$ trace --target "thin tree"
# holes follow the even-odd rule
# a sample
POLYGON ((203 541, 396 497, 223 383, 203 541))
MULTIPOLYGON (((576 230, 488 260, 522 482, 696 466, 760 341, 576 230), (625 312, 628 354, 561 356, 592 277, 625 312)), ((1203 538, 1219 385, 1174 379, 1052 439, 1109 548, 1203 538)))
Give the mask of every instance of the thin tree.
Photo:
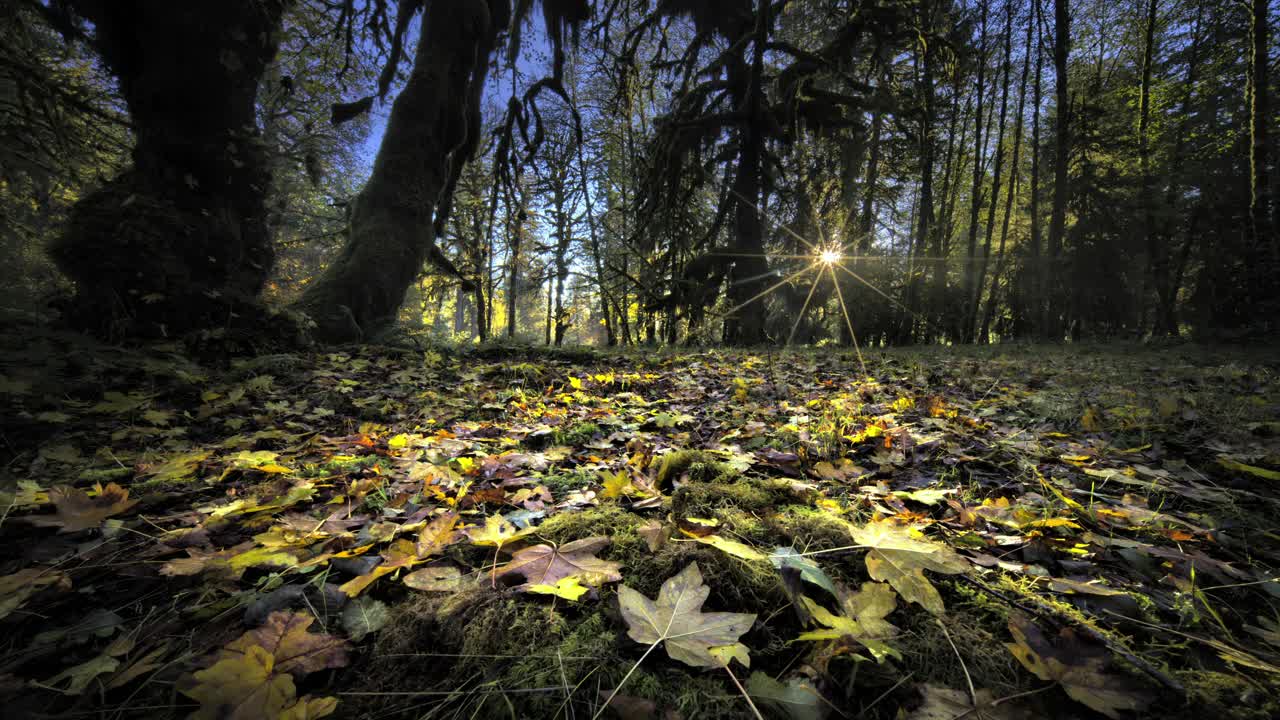
POLYGON ((1053 47, 1056 98, 1054 172, 1054 188, 1046 256, 1042 269, 1042 287, 1047 295, 1046 312, 1041 325, 1041 333, 1046 339, 1061 340, 1063 331, 1060 284, 1049 270, 1060 266, 1063 256, 1067 202, 1069 197, 1069 163, 1071 148, 1071 108, 1069 92, 1068 63, 1070 48, 1070 18, 1068 0, 1054 0, 1055 25, 1053 47))
POLYGON ((963 343, 973 342, 973 336, 969 320, 971 316, 970 308, 975 294, 976 280, 976 259, 980 212, 983 205, 983 152, 985 139, 983 133, 985 79, 987 59, 987 25, 989 0, 979 0, 980 36, 975 87, 976 98, 974 148, 970 202, 970 209, 963 277, 964 306, 958 319, 958 340, 963 343))

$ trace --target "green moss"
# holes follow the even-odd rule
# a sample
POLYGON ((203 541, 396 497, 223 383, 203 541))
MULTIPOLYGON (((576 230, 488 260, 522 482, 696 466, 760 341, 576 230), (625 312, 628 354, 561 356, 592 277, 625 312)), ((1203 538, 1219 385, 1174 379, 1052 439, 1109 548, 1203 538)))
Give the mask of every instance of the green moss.
POLYGON ((1266 720, 1280 716, 1280 699, 1273 690, 1269 692, 1241 676, 1211 671, 1193 670, 1178 673, 1178 679, 1187 690, 1191 705, 1181 717, 1202 717, 1229 718, 1233 720, 1266 720))
POLYGON ((736 476, 728 466, 718 462, 714 456, 709 453, 698 450, 677 450, 663 455, 659 458, 656 479, 656 486, 664 490, 669 487, 679 478, 687 472, 691 481, 698 482, 708 482, 729 476, 736 476))
POLYGON ((590 441, 600 432, 600 428, 597 424, 589 422, 581 422, 565 428, 559 428, 552 432, 550 436, 551 445, 559 445, 576 446, 584 444, 590 441))
POLYGON ((849 530, 850 524, 829 512, 809 506, 797 505, 790 505, 780 508, 778 512, 768 517, 767 522, 776 529, 779 535, 787 539, 789 545, 804 551, 825 550, 848 546, 853 544, 849 530))
POLYGON ((672 494, 672 509, 676 517, 709 517, 722 508, 733 508, 743 512, 763 514, 783 506, 796 502, 797 498, 790 485, 784 481, 749 479, 738 479, 722 475, 713 482, 685 484, 672 494))

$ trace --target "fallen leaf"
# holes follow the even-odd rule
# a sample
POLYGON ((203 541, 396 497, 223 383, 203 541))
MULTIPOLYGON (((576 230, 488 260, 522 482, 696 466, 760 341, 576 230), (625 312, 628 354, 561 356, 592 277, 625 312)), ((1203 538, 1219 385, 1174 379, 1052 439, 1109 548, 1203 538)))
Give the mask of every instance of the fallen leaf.
POLYGON ((904 720, 953 720, 970 717, 987 720, 1019 720, 1027 715, 1011 704, 994 705, 995 699, 989 690, 979 688, 975 693, 977 703, 967 692, 930 684, 920 686, 923 697, 923 703, 909 714, 904 720))
POLYGON ((628 637, 639 643, 653 645, 663 641, 670 657, 695 667, 717 668, 723 664, 709 652, 710 648, 736 644, 739 637, 749 629, 756 618, 756 614, 723 612, 705 613, 700 610, 711 590, 703 582, 699 568, 695 562, 663 583, 656 602, 624 584, 619 589, 619 598, 622 615, 628 626, 628 637))
POLYGON ((510 541, 532 533, 534 528, 530 527, 519 529, 500 515, 493 515, 486 518, 486 525, 466 528, 464 532, 473 544, 484 546, 500 547, 510 541))
POLYGON ((110 483, 104 489, 99 483, 94 486, 95 495, 91 497, 87 492, 81 489, 65 486, 54 487, 49 492, 49 497, 56 509, 55 516, 37 516, 30 518, 33 523, 42 526, 59 526, 61 532, 74 532, 98 527, 108 518, 124 513, 136 504, 138 500, 129 500, 129 492, 116 483, 110 483))
POLYGON ((65 574, 57 570, 38 568, 27 568, 14 573, 0 577, 0 620, 23 605, 30 596, 44 588, 56 585, 69 590, 72 584, 65 574))
POLYGON ((1263 479, 1272 480, 1280 480, 1280 471, 1271 470, 1243 463, 1225 457, 1218 459, 1219 464, 1228 469, 1256 476, 1263 479))
POLYGON ((774 708, 792 720, 822 720, 830 714, 830 707, 809 680, 798 677, 791 678, 784 684, 761 672, 753 672, 747 682, 746 690, 753 699, 774 708))
POLYGON ((792 548, 777 546, 768 557, 773 566, 780 570, 786 567, 794 568, 799 572, 802 579, 826 590, 833 595, 837 594, 837 588, 828 575, 814 562, 792 548))
POLYGON ((460 590, 463 586, 462 574, 457 567, 450 566, 424 568, 405 575, 402 580, 405 585, 416 590, 434 592, 454 592, 460 590))
POLYGON ((1151 701, 1145 693, 1132 687, 1122 678, 1107 671, 1109 656, 1105 648, 1080 642, 1072 628, 1063 629, 1056 640, 1050 641, 1035 624, 1020 613, 1010 616, 1009 628, 1016 642, 1006 644, 1006 648, 1027 670, 1043 680, 1059 683, 1069 696, 1094 710, 1112 718, 1120 718, 1119 710, 1141 710, 1151 701))
POLYGON ((416 544, 416 555, 420 558, 424 558, 439 554, 447 547, 457 541, 458 535, 456 528, 459 516, 451 511, 438 516, 425 525, 420 532, 416 544))
POLYGON ((353 599, 344 606, 341 618, 343 627, 352 641, 359 641, 369 634, 376 632, 386 625, 390 618, 390 614, 385 603, 365 596, 353 599))
POLYGON ((342 638, 325 634, 307 632, 315 618, 307 613, 294 613, 279 611, 271 614, 263 626, 245 633, 241 637, 225 646, 219 653, 218 660, 246 655, 254 648, 261 648, 270 654, 274 668, 277 672, 288 673, 298 676, 328 668, 344 667, 348 662, 349 643, 342 638))
POLYGON ((294 681, 290 674, 279 670, 271 653, 259 646, 252 645, 245 653, 222 658, 209 668, 194 673, 190 682, 179 684, 180 691, 199 702, 201 707, 189 717, 195 720, 258 720, 266 718, 297 720, 322 717, 332 713, 336 706, 336 699, 305 697, 297 701, 294 681))
POLYGON ((524 578, 527 584, 554 585, 562 578, 573 576, 590 585, 597 586, 601 584, 621 580, 620 563, 602 560, 594 555, 610 543, 609 538, 600 536, 577 540, 558 547, 541 544, 522 549, 514 554, 510 562, 497 570, 497 578, 517 574, 524 578))
POLYGON ((768 556, 746 544, 717 535, 713 534, 694 538, 697 542, 709 545, 732 556, 749 561, 762 561, 768 559, 768 556))
POLYGON ((906 601, 917 603, 935 615, 941 615, 946 611, 943 602, 935 587, 924 576, 925 569, 945 574, 959 574, 968 571, 969 563, 946 546, 928 540, 906 527, 881 521, 850 529, 855 542, 870 549, 865 559, 868 572, 873 579, 888 582, 906 601))
POLYGON ((867 648, 879 663, 890 655, 901 658, 897 650, 888 645, 885 640, 897 634, 897 628, 883 619, 896 608, 896 597, 892 588, 884 583, 866 582, 857 593, 841 592, 841 615, 836 615, 806 596, 801 596, 801 601, 815 620, 827 628, 808 631, 799 635, 798 640, 852 640, 867 648))
POLYGON ((406 539, 395 540, 382 554, 383 562, 369 572, 358 576, 341 585, 340 589, 351 597, 357 596, 379 578, 394 572, 401 568, 410 566, 422 561, 416 556, 416 544, 406 539))
POLYGON ((525 587, 526 591, 538 594, 548 594, 572 601, 576 601, 583 595, 590 591, 589 587, 582 585, 577 576, 562 577, 554 584, 536 584, 525 587))

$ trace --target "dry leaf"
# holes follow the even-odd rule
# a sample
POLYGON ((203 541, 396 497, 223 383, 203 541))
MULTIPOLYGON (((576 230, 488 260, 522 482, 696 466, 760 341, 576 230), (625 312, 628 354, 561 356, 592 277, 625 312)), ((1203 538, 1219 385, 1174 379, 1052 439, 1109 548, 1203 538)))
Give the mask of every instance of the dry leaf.
POLYGON ((969 563, 945 545, 933 542, 912 533, 912 529, 887 522, 871 522, 864 526, 850 529, 854 541, 870 549, 865 559, 868 572, 873 579, 888 582, 907 601, 917 603, 935 615, 941 615, 946 611, 943 602, 936 589, 924 576, 925 569, 946 574, 959 574, 968 571, 969 563))
POLYGON ((1023 615, 1015 614, 1010 617, 1009 628, 1014 637, 1015 643, 1006 643, 1006 647, 1024 667, 1042 680, 1058 682, 1070 697, 1111 718, 1120 718, 1119 710, 1141 710, 1151 700, 1145 693, 1130 686, 1123 677, 1106 672, 1110 657, 1105 648, 1081 642, 1071 628, 1064 628, 1055 641, 1050 641, 1035 624, 1023 615))
POLYGON ((514 554, 511 561, 497 571, 497 578, 517 574, 524 578, 527 584, 542 585, 555 585, 559 580, 573 576, 592 586, 621 580, 620 563, 602 560, 594 556, 611 542, 605 537, 592 537, 574 541, 558 547, 544 544, 535 545, 521 550, 514 554))
POLYGON ((346 640, 332 635, 307 632, 315 618, 310 614, 278 611, 271 614, 263 626, 248 632, 222 649, 219 655, 219 660, 248 654, 254 648, 263 648, 271 655, 275 671, 299 676, 323 669, 347 666, 349 645, 346 640))
POLYGON ((664 582, 655 601, 624 585, 618 589, 622 614, 629 627, 628 635, 638 643, 647 644, 665 643, 669 657, 695 667, 719 667, 723 664, 709 652, 711 648, 737 644, 738 638, 749 629, 756 618, 756 614, 720 612, 704 613, 701 608, 711 590, 704 583, 696 561, 664 582))
POLYGON ((49 497, 56 509, 56 514, 52 516, 37 516, 30 518, 33 523, 42 526, 59 526, 61 532, 72 532, 95 528, 108 518, 124 513, 136 504, 138 500, 129 500, 129 492, 116 483, 110 483, 104 489, 99 483, 94 486, 96 494, 92 497, 84 490, 66 486, 57 486, 49 491, 49 497))

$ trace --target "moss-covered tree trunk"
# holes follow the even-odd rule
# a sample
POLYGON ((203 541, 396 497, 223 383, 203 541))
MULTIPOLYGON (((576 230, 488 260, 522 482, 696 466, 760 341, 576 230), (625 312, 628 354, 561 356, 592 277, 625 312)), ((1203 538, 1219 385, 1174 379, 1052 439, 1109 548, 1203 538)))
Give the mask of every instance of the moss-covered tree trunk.
POLYGON ((395 100, 370 179, 354 202, 348 239, 341 253, 304 293, 297 305, 317 323, 316 338, 328 342, 356 341, 392 323, 409 287, 435 247, 434 215, 443 200, 454 162, 461 162, 472 133, 479 132, 465 98, 480 97, 472 90, 482 83, 497 34, 489 3, 484 0, 432 0, 425 11, 414 65, 406 85, 395 100))
POLYGON ((251 305, 271 269, 273 258, 263 199, 270 179, 256 129, 255 100, 262 71, 275 53, 286 0, 220 0, 216 2, 144 2, 140 0, 75 0, 70 7, 92 23, 96 48, 116 78, 129 110, 136 138, 132 167, 74 205, 65 233, 52 244, 49 253, 75 284, 76 295, 68 313, 74 323, 109 337, 162 336, 200 327, 223 326, 251 305))

